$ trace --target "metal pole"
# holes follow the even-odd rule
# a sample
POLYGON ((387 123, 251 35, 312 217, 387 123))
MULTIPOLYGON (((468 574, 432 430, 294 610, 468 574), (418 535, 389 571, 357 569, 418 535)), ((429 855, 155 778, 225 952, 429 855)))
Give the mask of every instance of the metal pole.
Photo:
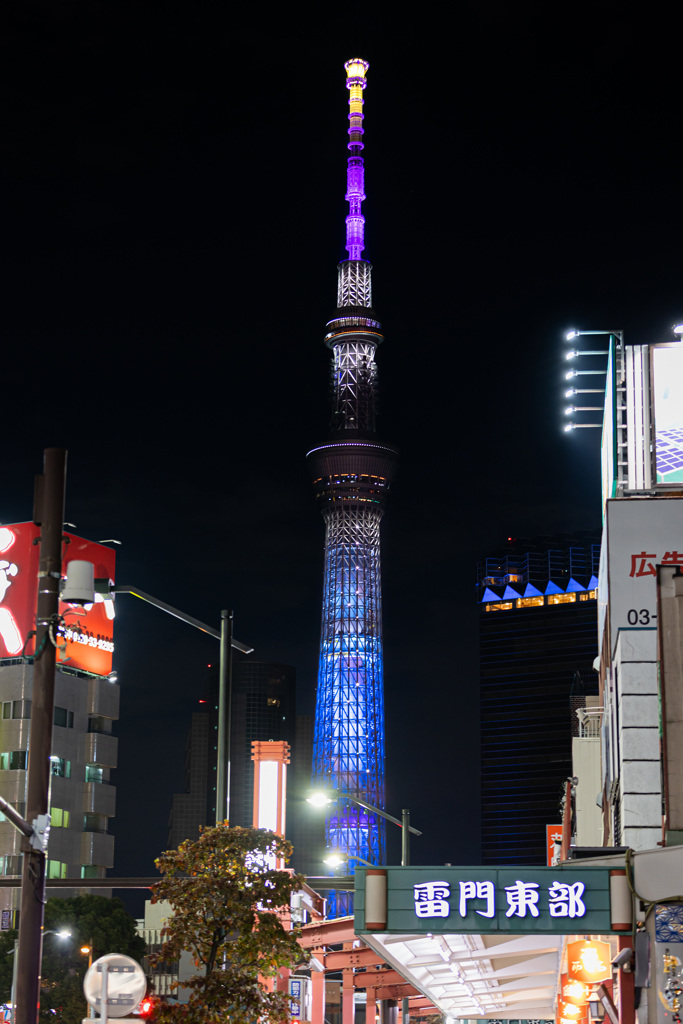
POLYGON ((408 866, 410 862, 409 846, 410 838, 410 809, 402 809, 402 849, 401 866, 408 866))
POLYGON ((217 759, 216 803, 216 823, 229 819, 230 791, 231 720, 232 692, 232 654, 233 610, 221 610, 219 688, 217 759))
POLYGON ((17 961, 18 939, 14 940, 12 981, 11 986, 11 1001, 12 1005, 11 1016, 11 1020, 12 1024, 16 1024, 16 993, 17 971, 17 961))
MULTIPOLYGON (((64 516, 66 465, 66 451, 59 449, 46 449, 44 453, 44 474, 36 479, 34 521, 41 527, 35 649, 27 783, 27 821, 35 826, 36 819, 48 814, 52 731, 53 727, 56 650, 53 640, 57 624, 62 561, 62 535, 64 516)), ((17 1003, 16 1024, 37 1024, 39 1004, 45 891, 46 851, 39 842, 38 849, 25 837, 21 844, 23 856, 17 973, 17 1003)))

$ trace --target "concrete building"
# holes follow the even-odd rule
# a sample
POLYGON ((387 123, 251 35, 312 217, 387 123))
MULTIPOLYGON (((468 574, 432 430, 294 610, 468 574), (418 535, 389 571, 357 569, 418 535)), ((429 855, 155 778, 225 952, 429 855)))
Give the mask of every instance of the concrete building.
MULTIPOLYGON (((111 670, 113 649, 113 602, 100 596, 98 601, 86 608, 60 603, 61 629, 55 637, 58 648, 51 764, 50 811, 51 816, 47 868, 47 879, 102 879, 113 865, 114 837, 108 834, 109 821, 115 813, 116 792, 110 776, 117 763, 117 740, 113 735, 113 725, 119 715, 119 687, 111 670)), ((26 812, 27 771, 33 684, 32 628, 34 624, 37 577, 37 526, 26 523, 0 527, 0 675, 0 794, 24 816, 26 812)), ((114 578, 114 552, 109 548, 67 534, 65 573, 71 557, 87 560, 95 565, 95 577, 104 585, 114 578)), ((5 876, 21 876, 20 836, 13 826, 0 815, 0 866, 5 876)), ((14 927, 20 890, 3 888, 0 892, 1 929, 14 927)), ((61 890, 66 897, 89 891, 85 888, 61 890)))

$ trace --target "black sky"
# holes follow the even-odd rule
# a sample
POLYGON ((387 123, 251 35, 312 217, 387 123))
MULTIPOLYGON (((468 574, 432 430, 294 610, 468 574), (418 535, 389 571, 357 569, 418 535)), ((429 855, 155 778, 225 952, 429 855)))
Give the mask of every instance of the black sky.
MULTIPOLYGON (((383 526, 388 810, 409 806, 424 836, 412 844, 415 862, 470 862, 478 857, 476 609, 473 594, 476 560, 511 537, 600 526, 598 431, 561 433, 563 331, 570 326, 626 329, 627 341, 655 341, 680 314, 680 61, 673 29, 656 14, 614 3, 575 5, 469 3, 400 13, 397 9, 253 8, 190 2, 115 4, 76 1, 7 3, 0 12, 3 340, 0 522, 30 519, 33 477, 49 444, 69 449, 67 517, 84 537, 120 537, 118 582, 134 584, 216 625, 222 607, 234 607, 236 635, 256 647, 256 657, 295 664, 302 712, 313 709, 321 594, 323 527, 312 496, 303 455, 327 436, 328 358, 321 336, 335 302, 336 261, 344 256, 346 91, 343 62, 354 55, 370 60, 366 104, 367 256, 374 264, 374 300, 388 338, 379 353, 382 435, 401 449, 401 469, 383 526)), ((217 645, 129 597, 117 601, 116 660, 122 688, 116 874, 145 874, 164 845, 171 793, 181 787, 185 730, 217 645)))

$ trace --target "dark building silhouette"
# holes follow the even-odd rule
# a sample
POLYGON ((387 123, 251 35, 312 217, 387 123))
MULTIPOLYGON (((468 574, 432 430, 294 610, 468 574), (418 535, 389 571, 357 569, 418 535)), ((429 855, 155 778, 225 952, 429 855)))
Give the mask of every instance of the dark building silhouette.
MULTIPOLYGON (((252 741, 286 741, 290 746, 292 759, 288 772, 287 834, 296 847, 292 864, 299 870, 309 871, 305 851, 311 854, 313 845, 307 823, 311 812, 304 799, 310 788, 312 725, 310 717, 296 717, 296 672, 291 665, 235 659, 233 667, 232 694, 230 796, 230 824, 250 827, 253 819, 253 790, 254 770, 251 758, 252 741)), ((176 848, 184 839, 196 837, 200 826, 215 822, 218 707, 218 671, 211 668, 207 695, 200 703, 201 710, 193 713, 187 739, 185 757, 185 792, 174 795, 169 824, 169 848, 176 848)), ((311 817, 311 828, 316 827, 311 817)))
POLYGON ((477 595, 480 606, 480 664, 482 859, 484 864, 542 864, 546 862, 546 825, 560 822, 560 806, 567 777, 571 774, 571 740, 576 731, 576 708, 584 705, 586 696, 597 692, 597 678, 592 666, 597 653, 597 595, 600 536, 580 533, 513 541, 478 564, 477 595))

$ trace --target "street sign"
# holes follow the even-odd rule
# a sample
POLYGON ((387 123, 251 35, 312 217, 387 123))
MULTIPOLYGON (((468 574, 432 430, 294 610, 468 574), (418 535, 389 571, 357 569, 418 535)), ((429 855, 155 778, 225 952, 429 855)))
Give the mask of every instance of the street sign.
POLYGON ((108 954, 95 961, 85 974, 83 985, 84 995, 89 1005, 102 1014, 103 1001, 107 1011, 102 1017, 121 1018, 135 1009, 145 995, 147 984, 146 978, 139 964, 131 958, 120 954, 108 954))
POLYGON ((357 934, 375 930, 404 934, 433 933, 486 933, 605 934, 611 932, 610 869, 583 865, 578 861, 553 867, 390 867, 379 869, 358 868, 355 877, 355 929, 357 934), (379 882, 378 875, 384 876, 384 918, 379 922, 376 907, 366 923, 366 899, 368 890, 379 882))

